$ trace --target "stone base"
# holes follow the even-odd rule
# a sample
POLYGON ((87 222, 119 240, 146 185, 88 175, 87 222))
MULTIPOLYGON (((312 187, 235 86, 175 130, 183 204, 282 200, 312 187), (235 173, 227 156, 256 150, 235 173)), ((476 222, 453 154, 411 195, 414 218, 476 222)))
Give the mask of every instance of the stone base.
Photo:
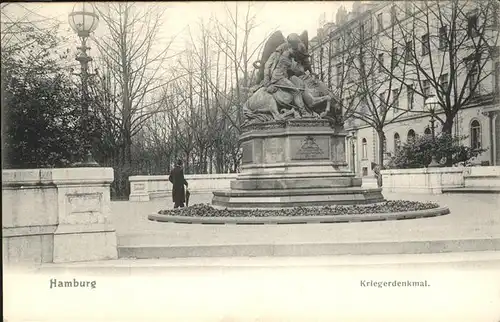
POLYGON ((117 240, 115 230, 103 224, 94 224, 92 225, 59 225, 54 234, 54 242, 53 263, 85 261, 91 261, 113 259, 117 259, 117 240))
POLYGON ((489 238, 469 238, 445 240, 426 240, 402 241, 398 240, 390 241, 376 241, 320 242, 297 242, 279 243, 275 241, 264 243, 250 243, 222 244, 216 245, 212 244, 192 245, 153 245, 119 246, 119 258, 148 259, 166 258, 221 257, 297 257, 352 255, 373 255, 432 254, 456 253, 473 252, 496 252, 500 247, 500 238, 491 237, 489 238))
POLYGON ((212 204, 217 207, 232 209, 253 208, 280 208, 304 206, 348 205, 359 204, 367 204, 385 201, 380 189, 367 189, 356 187, 350 187, 352 188, 306 189, 257 190, 244 190, 216 191, 212 200, 212 204))
POLYGON ((235 180, 231 182, 231 190, 213 192, 212 204, 217 207, 234 208, 280 208, 284 207, 362 204, 385 201, 379 188, 361 188, 362 180, 349 171, 345 158, 345 131, 324 120, 292 120, 284 122, 272 122, 254 125, 244 129, 240 139, 243 151, 242 160, 242 171, 235 180))
POLYGON ((130 194, 129 197, 129 201, 134 202, 143 202, 150 201, 150 197, 149 194, 134 194, 136 195, 130 194))
POLYGON ((3 237, 2 241, 3 259, 4 265, 38 265, 42 263, 51 263, 53 254, 52 255, 53 240, 52 235, 33 235, 29 236, 9 237, 3 237))
POLYGON ((330 173, 328 174, 318 175, 314 176, 309 174, 295 175, 291 176, 279 175, 258 175, 254 176, 242 175, 235 180, 231 182, 231 190, 264 190, 303 189, 308 189, 317 188, 321 189, 336 188, 361 187, 361 178, 356 178, 351 175, 343 176, 330 173))

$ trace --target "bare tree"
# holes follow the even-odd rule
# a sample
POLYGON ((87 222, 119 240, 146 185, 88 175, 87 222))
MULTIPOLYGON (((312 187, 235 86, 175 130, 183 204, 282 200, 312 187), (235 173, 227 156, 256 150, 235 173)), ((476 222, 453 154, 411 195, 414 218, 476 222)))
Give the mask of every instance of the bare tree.
MULTIPOLYGON (((231 79, 234 85, 237 99, 236 104, 241 107, 248 97, 251 77, 250 72, 251 66, 257 54, 267 39, 264 39, 258 44, 251 49, 249 40, 253 30, 257 27, 256 18, 256 13, 252 13, 253 9, 253 5, 247 4, 244 16, 243 21, 240 20, 239 7, 240 3, 234 3, 234 12, 225 3, 226 12, 226 16, 229 21, 227 24, 215 19, 215 33, 211 35, 217 48, 226 55, 233 65, 231 71, 235 73, 231 79)), ((241 124, 241 108, 238 109, 237 123, 241 124)))
MULTIPOLYGON (((36 36, 55 35, 60 27, 60 22, 55 19, 41 15, 29 4, 21 3, 3 3, 0 12, 1 17, 0 21, 2 53, 7 54, 14 52, 18 52, 22 50, 26 55, 33 54, 28 49, 33 47, 32 45, 38 44, 36 36)), ((29 56, 30 59, 36 61, 35 56, 29 56)), ((53 44, 52 41, 43 45, 53 44)))
POLYGON ((352 117, 361 121, 374 129, 378 136, 377 163, 383 166, 386 149, 386 139, 384 131, 385 127, 398 121, 403 117, 408 115, 408 110, 399 107, 400 95, 406 87, 407 66, 404 62, 405 58, 400 49, 398 32, 394 25, 385 30, 386 37, 372 37, 373 31, 369 29, 373 26, 368 20, 362 22, 358 33, 351 33, 353 47, 346 49, 350 52, 355 52, 357 57, 349 57, 349 61, 345 62, 352 73, 347 76, 349 82, 356 83, 349 89, 352 99, 345 113, 346 117, 352 117), (393 77, 398 74, 398 78, 393 77))
POLYGON ((442 124, 442 132, 451 134, 454 119, 459 110, 475 102, 493 99, 495 90, 486 86, 488 77, 493 76, 498 66, 498 3, 489 0, 481 2, 452 0, 444 2, 434 1, 425 1, 414 4, 410 2, 394 2, 390 8, 391 23, 384 26, 372 16, 363 17, 355 27, 350 26, 340 39, 342 52, 333 55, 336 60, 336 82, 338 95, 344 100, 344 117, 360 120, 375 129, 379 138, 378 161, 382 165, 385 135, 383 130, 386 125, 399 121, 403 117, 415 114, 421 115, 431 113, 423 109, 413 108, 414 94, 421 98, 421 103, 415 106, 423 106, 426 98, 435 93, 444 116, 434 115, 442 124), (406 111, 398 107, 398 97, 404 90, 407 94, 410 101, 406 111), (376 25, 380 32, 374 38, 372 29, 376 25))
POLYGON ((376 131, 379 141, 377 156, 377 163, 383 164, 385 148, 385 139, 384 128, 388 125, 397 121, 406 114, 405 110, 399 108, 399 96, 404 86, 402 82, 398 81, 392 77, 392 73, 405 74, 405 65, 401 64, 402 56, 396 54, 393 49, 397 42, 394 28, 389 29, 387 39, 381 39, 374 37, 370 17, 364 17, 355 28, 346 28, 336 33, 325 35, 320 39, 319 56, 315 57, 317 62, 321 59, 324 63, 315 64, 323 69, 315 72, 322 74, 325 82, 341 101, 344 119, 347 127, 357 125, 368 125, 376 131))
MULTIPOLYGON (((407 70, 405 83, 414 87, 414 92, 424 100, 431 95, 436 95, 438 99, 440 108, 444 114, 444 118, 438 115, 435 116, 442 124, 442 132, 451 134, 455 117, 460 110, 475 102, 493 99, 494 89, 488 86, 488 80, 495 72, 495 60, 498 65, 499 6, 497 1, 489 0, 481 1, 451 0, 446 2, 438 1, 425 1, 412 6, 407 5, 403 8, 395 6, 393 9, 396 13, 401 12, 412 15, 409 19, 396 19, 395 23, 401 35, 401 45, 406 47, 410 59, 406 60, 407 70)), ((403 81, 401 75, 390 73, 397 81, 403 81)))
POLYGON ((66 48, 68 39, 60 35, 59 30, 61 22, 56 19, 44 16, 38 13, 33 5, 28 3, 3 3, 0 13, 0 29, 1 41, 2 69, 7 64, 15 62, 17 65, 23 65, 22 74, 29 75, 37 70, 44 70, 44 73, 52 74, 72 64, 68 60, 69 49, 66 48))
MULTIPOLYGON (((161 67, 169 59, 168 52, 171 41, 165 43, 161 49, 154 45, 160 43, 159 34, 165 9, 155 5, 139 5, 127 2, 119 3, 103 3, 98 5, 97 9, 108 34, 95 40, 101 57, 101 65, 108 75, 108 81, 112 84, 108 89, 112 89, 112 95, 114 99, 113 112, 108 114, 115 126, 119 127, 121 133, 122 143, 120 159, 123 164, 130 165, 131 157, 132 138, 140 131, 147 120, 160 111, 161 89, 171 81, 166 69, 161 67)), ((109 106, 101 106, 103 110, 109 106)))
MULTIPOLYGON (((255 56, 265 39, 254 48, 250 42, 251 33, 256 26, 249 6, 247 12, 239 12, 238 5, 233 10, 226 5, 230 26, 223 25, 216 19, 201 21, 194 29, 190 29, 183 54, 176 57, 175 68, 168 69, 168 77, 159 74, 147 90, 154 89, 142 96, 143 91, 134 90, 131 80, 134 76, 134 58, 148 52, 133 46, 139 28, 154 30, 154 24, 148 29, 145 24, 146 11, 139 11, 129 4, 100 5, 101 15, 110 31, 109 36, 100 41, 98 45, 102 58, 98 77, 101 91, 101 110, 105 107, 105 112, 99 111, 115 133, 115 143, 120 147, 121 159, 125 158, 128 142, 127 133, 140 139, 133 151, 144 156, 144 160, 136 162, 138 167, 148 172, 157 171, 159 164, 164 168, 173 159, 180 157, 184 159, 187 173, 197 173, 237 171, 241 156, 239 142, 239 121, 241 106, 248 96, 248 89, 253 78, 251 63, 256 60, 255 56), (163 161, 158 161, 158 153, 164 154, 163 161), (149 104, 149 108, 143 108, 143 104, 149 104), (144 16, 138 16, 138 12, 143 12, 144 16), (111 20, 111 16, 122 18, 111 20), (131 55, 137 50, 137 56, 131 55)), ((143 82, 148 82, 152 74, 144 71, 135 78, 147 77, 143 82)), ((144 49, 149 47, 148 33, 143 32, 141 39, 145 41, 144 49)), ((153 62, 149 68, 157 65, 153 62)))

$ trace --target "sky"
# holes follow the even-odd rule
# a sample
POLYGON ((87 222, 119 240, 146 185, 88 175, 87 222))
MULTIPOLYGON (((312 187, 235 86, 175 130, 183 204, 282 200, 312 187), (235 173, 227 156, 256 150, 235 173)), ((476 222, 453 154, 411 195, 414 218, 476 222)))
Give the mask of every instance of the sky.
MULTIPOLYGON (((258 12, 259 28, 255 30, 254 37, 261 39, 274 29, 279 29, 286 35, 293 32, 299 33, 304 30, 308 31, 310 38, 315 37, 319 24, 320 17, 324 12, 327 21, 332 21, 338 8, 343 5, 350 11, 353 2, 331 1, 292 1, 288 2, 280 1, 253 2, 258 12)), ((183 31, 188 26, 195 27, 200 18, 208 19, 212 15, 216 15, 220 20, 225 17, 224 5, 235 7, 235 2, 210 1, 200 2, 183 1, 185 2, 162 2, 168 9, 164 28, 167 33, 177 34, 183 31)), ((47 3, 22 3, 23 7, 28 9, 37 15, 57 19, 63 22, 62 29, 68 29, 67 17, 74 4, 70 2, 56 3, 45 2, 47 3)), ((246 2, 239 2, 240 11, 245 10, 246 2)), ((20 15, 25 11, 18 7, 20 15)), ((15 11, 16 7, 10 8, 15 11)))
MULTIPOLYGON (((258 18, 262 24, 262 30, 270 30, 277 28, 285 34, 307 30, 311 37, 315 35, 319 25, 319 19, 322 13, 326 13, 327 17, 333 18, 338 8, 343 5, 350 9, 352 6, 352 2, 327 1, 318 1, 314 2, 304 1, 287 2, 281 1, 266 1, 253 3, 259 11, 258 18)), ((208 17, 212 14, 224 17, 224 4, 230 7, 234 7, 235 2, 188 2, 182 3, 178 2, 172 4, 170 9, 171 23, 178 27, 195 22, 200 17, 208 17)), ((240 10, 243 11, 246 3, 240 2, 240 10)), ((265 37, 265 33, 259 35, 265 37)))
MULTIPOLYGON (((300 33, 307 29, 310 40, 315 36, 320 25, 321 15, 327 21, 334 21, 336 12, 342 5, 350 12, 353 2, 331 1, 292 1, 288 2, 280 1, 267 1, 265 2, 252 2, 253 9, 257 14, 256 22, 258 26, 253 31, 249 41, 252 51, 252 46, 261 43, 273 30, 281 30, 285 37, 290 33, 300 33)), ((175 39, 171 46, 170 52, 174 54, 183 50, 189 38, 189 29, 195 39, 199 29, 200 19, 207 21, 212 15, 222 22, 227 19, 226 6, 233 10, 237 4, 242 18, 248 2, 232 2, 212 1, 198 2, 185 1, 183 2, 160 2, 167 8, 164 23, 160 32, 156 51, 160 51, 175 34, 175 39)), ((28 12, 30 13, 30 19, 41 19, 48 18, 61 21, 62 24, 60 28, 61 34, 69 36, 76 42, 68 44, 69 48, 75 49, 78 42, 76 35, 71 31, 68 22, 68 14, 73 8, 75 2, 52 3, 48 2, 36 3, 30 3, 15 4, 6 7, 11 14, 21 16, 28 12)), ((96 39, 104 28, 100 25, 95 33, 96 39)), ((146 4, 138 1, 137 6, 146 4)), ((91 55, 95 49, 91 49, 91 55)))

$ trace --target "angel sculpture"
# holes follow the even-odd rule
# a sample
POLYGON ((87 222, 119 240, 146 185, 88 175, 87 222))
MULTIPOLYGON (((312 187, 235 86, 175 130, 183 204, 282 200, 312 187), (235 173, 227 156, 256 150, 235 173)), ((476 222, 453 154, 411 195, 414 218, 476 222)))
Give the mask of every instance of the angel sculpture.
POLYGON ((285 39, 281 32, 277 31, 266 42, 261 60, 253 65, 258 70, 256 86, 252 89, 252 94, 243 107, 243 111, 245 118, 244 124, 248 124, 290 118, 328 118, 332 99, 337 103, 339 102, 323 83, 317 79, 311 70, 308 51, 308 37, 306 31, 299 35, 291 34, 285 39), (322 111, 319 115, 317 111, 322 111))

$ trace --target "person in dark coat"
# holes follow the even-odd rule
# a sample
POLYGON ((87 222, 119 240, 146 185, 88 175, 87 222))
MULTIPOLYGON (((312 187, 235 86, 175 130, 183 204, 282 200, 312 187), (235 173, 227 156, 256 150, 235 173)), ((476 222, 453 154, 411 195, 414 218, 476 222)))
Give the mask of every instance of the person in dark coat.
POLYGON ((174 203, 174 208, 184 207, 185 199, 185 192, 184 185, 188 188, 188 184, 184 177, 182 165, 182 160, 178 160, 175 167, 171 171, 169 177, 169 181, 173 184, 172 195, 172 199, 174 203))

